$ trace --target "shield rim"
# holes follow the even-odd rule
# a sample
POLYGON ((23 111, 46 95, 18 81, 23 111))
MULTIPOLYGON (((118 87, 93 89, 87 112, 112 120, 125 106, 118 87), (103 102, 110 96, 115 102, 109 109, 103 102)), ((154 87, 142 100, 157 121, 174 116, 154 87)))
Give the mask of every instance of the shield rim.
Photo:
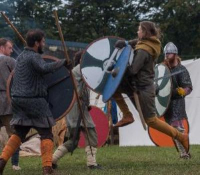
MULTIPOLYGON (((88 45, 84 50, 82 56, 81 57, 80 66, 81 64, 83 59, 82 59, 84 54, 85 54, 88 48, 94 43, 100 40, 107 38, 115 38, 119 40, 126 40, 123 38, 119 37, 111 35, 112 36, 107 36, 101 37, 93 41, 89 44, 88 45)), ((98 92, 97 92, 92 88, 91 88, 87 82, 86 82, 84 77, 82 73, 82 68, 81 71, 81 75, 83 80, 87 87, 96 93, 100 95, 103 95, 103 91, 102 94, 98 92)))
MULTIPOLYGON (((171 86, 170 91, 171 89, 169 96, 169 100, 166 108, 162 115, 158 115, 157 111, 157 107, 156 110, 156 115, 159 117, 165 116, 164 115, 166 112, 168 108, 171 101, 172 91, 173 86, 172 88, 173 84, 172 83, 172 78, 170 75, 169 80, 171 84, 171 86)), ((170 73, 171 73, 170 69, 167 67, 168 66, 163 63, 161 63, 156 66, 163 65, 169 72, 170 73)), ((157 96, 154 97, 157 98, 157 96)))
MULTIPOLYGON (((14 69, 10 74, 7 80, 7 85, 6 83, 7 87, 6 89, 6 93, 8 100, 8 102, 11 103, 10 88, 11 81, 14 74, 14 69)), ((56 121, 58 121, 67 115, 73 106, 76 99, 76 96, 74 91, 72 100, 67 110, 65 110, 65 112, 59 117, 55 119, 54 117, 55 122, 56 121)), ((49 59, 55 61, 61 60, 60 59, 54 56, 46 55, 47 54, 41 56, 43 57, 41 58, 45 59, 49 59)))

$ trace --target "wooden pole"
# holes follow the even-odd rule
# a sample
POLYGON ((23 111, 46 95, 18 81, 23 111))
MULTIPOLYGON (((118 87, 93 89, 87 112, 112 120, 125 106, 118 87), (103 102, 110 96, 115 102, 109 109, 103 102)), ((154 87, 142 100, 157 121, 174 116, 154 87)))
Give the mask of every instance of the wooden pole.
POLYGON ((25 45, 27 45, 26 41, 24 39, 15 27, 11 22, 7 16, 1 11, 2 12, 0 12, 2 16, 3 16, 5 20, 11 27, 20 39, 23 43, 25 45))
MULTIPOLYGON (((83 122, 84 127, 86 132, 86 135, 88 139, 88 141, 90 148, 92 156, 93 156, 93 154, 90 141, 89 138, 89 136, 88 129, 87 129, 84 117, 84 113, 81 106, 81 101, 80 101, 76 85, 74 77, 72 72, 70 69, 70 75, 72 79, 73 84, 75 93, 77 99, 78 105, 80 112, 81 115, 80 115, 83 122)), ((67 52, 67 48, 65 44, 63 35, 60 24, 59 23, 57 12, 56 10, 53 11, 55 18, 57 27, 59 32, 60 38, 61 39, 64 50, 65 57, 68 63, 70 62, 70 60, 67 52)))

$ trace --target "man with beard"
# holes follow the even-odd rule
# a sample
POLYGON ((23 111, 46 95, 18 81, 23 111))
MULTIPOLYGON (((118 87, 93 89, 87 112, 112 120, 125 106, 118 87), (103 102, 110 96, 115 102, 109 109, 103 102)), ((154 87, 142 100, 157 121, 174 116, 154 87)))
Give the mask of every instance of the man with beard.
POLYGON ((15 69, 15 73, 13 77, 13 82, 11 90, 12 103, 13 113, 13 117, 10 124, 14 126, 15 131, 8 141, 2 152, 0 159, 0 175, 2 175, 6 163, 13 154, 24 140, 27 134, 31 128, 36 129, 39 134, 41 138, 41 154, 43 174, 45 175, 53 173, 52 165, 53 137, 52 131, 52 127, 55 123, 53 116, 51 112, 48 104, 46 100, 47 92, 47 85, 45 84, 44 75, 48 73, 53 72, 58 69, 62 66, 66 64, 66 60, 60 60, 52 63, 48 63, 43 60, 41 56, 42 51, 45 44, 45 38, 44 32, 39 29, 32 29, 34 30, 29 30, 26 36, 27 47, 24 50, 18 57, 15 69))
MULTIPOLYGON (((5 126, 6 130, 7 133, 9 137, 12 135, 13 131, 10 125, 10 122, 12 118, 12 109, 11 105, 8 101, 8 99, 6 95, 7 81, 10 74, 13 70, 15 66, 15 60, 11 57, 10 57, 12 52, 13 52, 13 42, 5 38, 0 38, 0 130, 2 126, 5 126)), ((19 170, 21 169, 18 164, 19 162, 19 148, 12 157, 11 161, 13 170, 19 170)))
MULTIPOLYGON (((168 108, 164 116, 167 123, 169 124, 180 131, 184 133, 185 129, 183 123, 183 122, 185 118, 187 121, 187 116, 185 108, 185 96, 190 94, 192 90, 192 84, 189 73, 185 67, 185 66, 181 65, 181 59, 178 55, 178 50, 174 43, 170 42, 169 41, 164 48, 165 57, 164 64, 167 65, 170 70, 171 73, 180 72, 178 71, 182 72, 173 76, 172 77, 172 87, 173 85, 171 100, 168 108)), ((174 141, 178 150, 180 154, 180 158, 184 159, 188 159, 191 157, 189 153, 185 151, 185 150, 182 146, 178 140, 174 139, 174 141)))

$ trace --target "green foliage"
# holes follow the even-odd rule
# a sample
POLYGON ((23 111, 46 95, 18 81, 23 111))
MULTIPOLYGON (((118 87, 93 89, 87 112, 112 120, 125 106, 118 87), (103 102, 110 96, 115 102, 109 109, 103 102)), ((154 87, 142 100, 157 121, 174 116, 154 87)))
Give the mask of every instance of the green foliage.
MULTIPOLYGON (((29 29, 34 28, 40 28, 44 30, 45 30, 47 37, 51 38, 55 38, 54 35, 55 34, 57 30, 55 25, 55 21, 53 15, 53 9, 58 8, 59 10, 61 3, 62 5, 61 0, 30 0, 25 1, 23 0, 4 0, 5 2, 1 4, 0 2, 0 11, 4 11, 6 15, 18 30, 25 38, 25 34, 29 29)), ((13 37, 13 32, 7 25, 2 17, 0 19, 0 25, 1 29, 0 33, 0 37, 13 37)))
POLYGON ((200 31, 200 12, 199 14, 200 9, 200 5, 198 1, 199 0, 172 0, 170 1, 145 1, 145 6, 149 8, 147 10, 146 12, 151 9, 153 9, 151 14, 148 15, 148 18, 151 19, 156 22, 160 26, 162 33, 162 39, 163 47, 167 42, 171 41, 175 43, 178 48, 179 52, 179 55, 190 55, 191 57, 195 57, 195 54, 196 55, 200 56, 200 51, 199 53, 200 45, 200 37, 199 39, 200 31))
MULTIPOLYGON (((0 3, 0 11, 4 11, 9 18, 20 32, 24 35, 29 28, 42 28, 46 33, 48 38, 55 39, 59 39, 59 36, 55 21, 53 14, 53 9, 57 9, 60 22, 65 40, 72 41, 84 42, 88 43, 100 37, 111 35, 122 37, 128 40, 137 37, 137 28, 140 21, 145 20, 150 20, 155 22, 160 27, 162 34, 161 40, 164 48, 165 44, 170 41, 174 42, 177 46, 179 50, 179 55, 184 58, 193 58, 200 55, 199 51, 200 49, 200 21, 199 23, 200 15, 200 4, 198 0, 158 0, 154 1, 146 0, 139 0, 135 1, 129 0, 112 0, 108 1, 104 0, 69 0, 64 4, 59 0, 2 0, 0 3)), ((6 36, 18 41, 17 37, 14 33, 1 16, 0 21, 0 37, 6 36)))
POLYGON ((75 0, 69 0, 65 6, 61 15, 60 16, 62 20, 62 24, 65 37, 69 40, 77 41, 82 42, 90 42, 97 38, 105 36, 112 35, 123 37, 127 39, 133 37, 133 32, 137 30, 137 21, 138 13, 136 16, 135 13, 136 13, 134 5, 131 4, 131 1, 124 4, 123 0, 115 0, 107 1, 97 0, 99 1, 93 0, 87 0, 83 1, 75 0))
MULTIPOLYGON (((69 154, 65 155, 59 162, 58 169, 55 173, 55 175, 85 175, 89 174, 94 175, 158 175, 196 175, 200 174, 199 161, 199 152, 200 146, 191 146, 191 150, 192 158, 189 160, 183 160, 179 158, 179 155, 175 148, 164 148, 151 146, 129 147, 108 146, 98 149, 97 156, 98 163, 101 164, 104 169, 102 170, 89 170, 86 165, 86 157, 84 149, 76 149, 72 156, 69 154)), ((41 164, 41 159, 38 157, 20 157, 20 165, 22 169, 21 171, 15 171, 11 170, 11 165, 8 161, 4 174, 13 175, 42 175, 41 164)))

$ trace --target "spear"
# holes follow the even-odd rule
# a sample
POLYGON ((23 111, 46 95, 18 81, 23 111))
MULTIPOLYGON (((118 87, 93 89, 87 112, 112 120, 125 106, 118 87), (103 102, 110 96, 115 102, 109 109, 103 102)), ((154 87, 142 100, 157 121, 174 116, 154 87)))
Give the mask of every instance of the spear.
MULTIPOLYGON (((70 69, 70 74, 74 88, 75 93, 77 100, 78 105, 80 112, 80 116, 83 122, 84 127, 86 132, 86 135, 88 139, 88 141, 90 148, 92 156, 93 156, 93 154, 90 141, 89 138, 89 136, 88 129, 87 129, 84 117, 84 113, 81 106, 81 101, 80 101, 76 85, 74 77, 72 72, 70 69)), ((62 44, 64 51, 65 57, 67 62, 70 63, 70 60, 67 52, 67 48, 65 44, 63 35, 60 24, 58 18, 57 11, 55 10, 53 11, 55 18, 57 27, 59 32, 60 38, 62 42, 62 44)))
POLYGON ((0 12, 2 16, 3 16, 5 20, 11 27, 15 32, 23 43, 24 45, 28 45, 27 44, 23 37, 22 36, 11 22, 7 16, 1 11, 2 12, 0 12))

